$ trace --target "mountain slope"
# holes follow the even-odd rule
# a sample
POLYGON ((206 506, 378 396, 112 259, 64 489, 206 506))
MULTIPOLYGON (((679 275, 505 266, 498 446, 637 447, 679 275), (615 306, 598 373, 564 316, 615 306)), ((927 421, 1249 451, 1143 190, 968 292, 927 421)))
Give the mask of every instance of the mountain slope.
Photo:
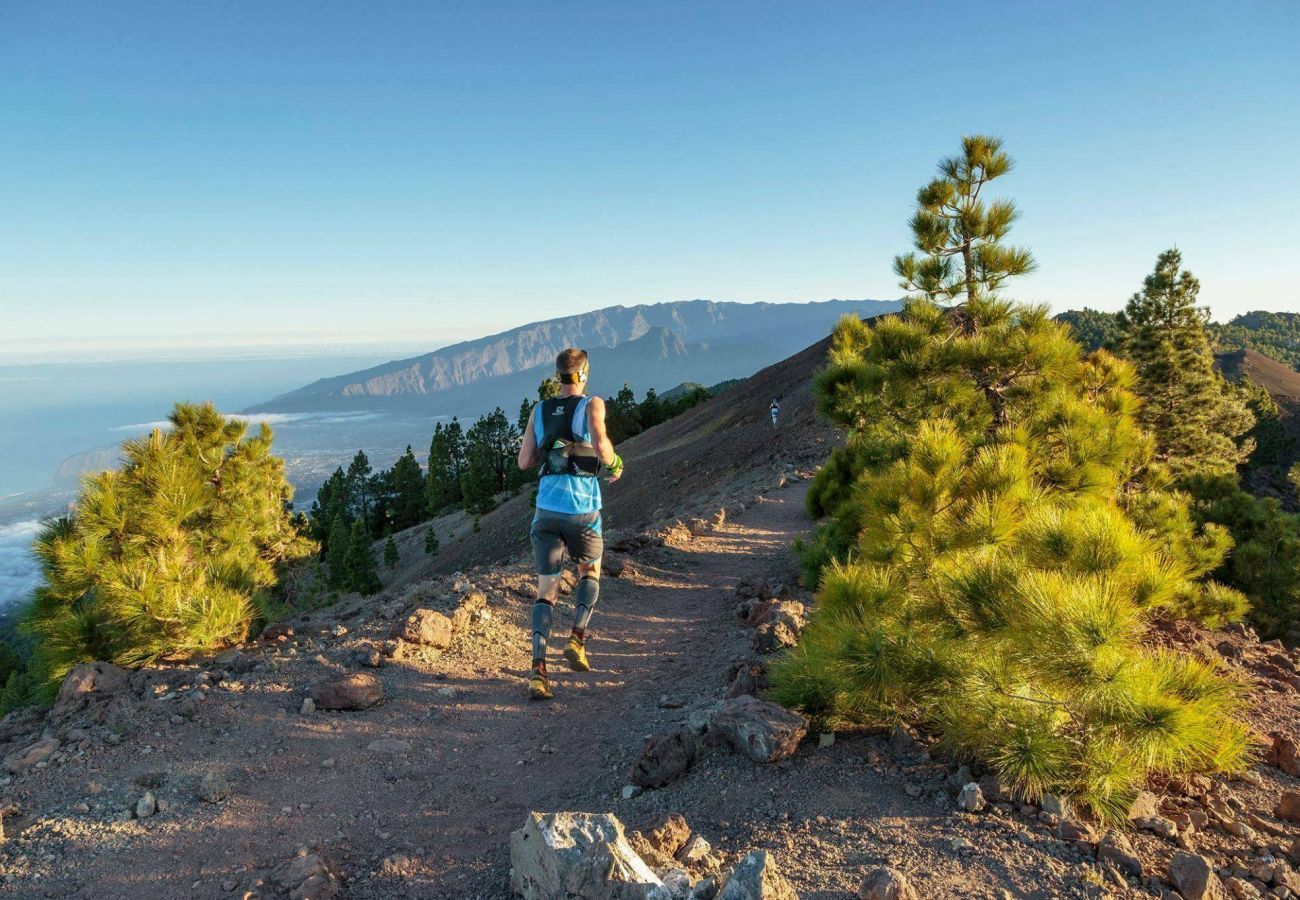
MULTIPOLYGON (((251 411, 295 411, 369 407, 405 407, 433 413, 476 413, 502 402, 505 392, 494 383, 537 370, 548 371, 557 352, 574 345, 597 354, 667 330, 681 339, 685 357, 684 370, 670 384, 689 379, 710 382, 748 374, 817 340, 828 332, 842 314, 874 315, 899 308, 897 301, 835 301, 790 304, 717 302, 697 300, 626 307, 621 306, 535 323, 419 356, 322 380, 254 407, 251 411), (698 363, 707 371, 694 371, 698 363)), ((625 379, 639 388, 649 385, 659 372, 639 367, 634 357, 627 358, 615 390, 625 379)))
MULTIPOLYGON (((606 529, 640 528, 666 516, 694 516, 766 489, 789 467, 812 467, 821 463, 839 438, 834 428, 816 414, 812 388, 813 374, 824 365, 831 339, 824 339, 732 386, 697 407, 617 445, 627 465, 624 477, 617 483, 603 486, 606 529), (781 398, 780 428, 772 429, 766 408, 773 397, 781 398)), ((481 518, 479 532, 467 533, 462 522, 454 539, 448 539, 447 527, 436 522, 443 544, 436 558, 423 555, 425 524, 397 535, 403 559, 416 562, 398 578, 402 582, 501 561, 525 549, 533 499, 526 491, 481 518)))
POLYGON ((1290 480, 1289 473, 1292 466, 1300 461, 1300 373, 1270 357, 1251 349, 1239 349, 1217 354, 1214 362, 1224 376, 1235 383, 1247 378, 1267 391, 1278 407, 1277 424, 1281 426, 1280 433, 1269 437, 1263 432, 1260 436, 1261 452, 1257 452, 1242 473, 1244 485, 1253 493, 1275 497, 1289 511, 1298 511, 1296 491, 1290 480))

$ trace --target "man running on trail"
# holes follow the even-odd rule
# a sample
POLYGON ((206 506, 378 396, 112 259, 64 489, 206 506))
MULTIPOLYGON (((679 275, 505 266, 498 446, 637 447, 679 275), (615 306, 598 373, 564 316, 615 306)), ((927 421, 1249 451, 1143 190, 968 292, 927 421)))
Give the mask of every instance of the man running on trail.
POLYGON ((772 425, 775 429, 777 426, 779 411, 779 405, 778 401, 775 397, 771 402, 769 409, 772 425))
POLYGON ((604 399, 584 395, 590 363, 586 351, 568 348, 558 355, 556 364, 560 395, 534 405, 517 459, 522 471, 541 465, 535 515, 529 532, 538 576, 537 596, 532 612, 532 668, 528 691, 531 699, 548 699, 553 696, 546 670, 546 652, 565 553, 577 564, 579 580, 574 592, 575 613, 573 626, 563 656, 572 671, 587 671, 590 667, 585 650, 586 630, 599 594, 600 563, 603 550, 601 517, 602 501, 598 475, 615 482, 622 474, 623 464, 606 432, 604 399))

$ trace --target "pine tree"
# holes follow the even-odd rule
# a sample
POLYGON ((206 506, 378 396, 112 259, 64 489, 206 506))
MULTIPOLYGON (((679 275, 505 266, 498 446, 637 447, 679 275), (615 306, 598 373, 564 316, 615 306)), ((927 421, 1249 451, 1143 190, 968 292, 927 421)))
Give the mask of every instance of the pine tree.
POLYGON ((220 415, 212 405, 177 404, 170 416, 171 428, 123 444, 123 467, 86 478, 73 515, 50 522, 33 545, 43 574, 24 628, 36 639, 47 667, 42 675, 57 683, 75 663, 97 659, 138 666, 166 654, 193 655, 243 640, 278 581, 279 564, 313 553, 316 547, 293 526, 291 508, 292 489, 284 477, 284 462, 270 453, 274 434, 265 424, 251 437, 246 423, 220 415))
POLYGON ((433 527, 429 527, 425 533, 424 550, 427 555, 436 555, 439 549, 440 544, 436 533, 433 527))
POLYGON ((1216 573, 1215 577, 1250 596, 1250 620, 1265 639, 1293 637, 1300 623, 1300 516, 1285 512, 1276 497, 1256 497, 1240 487, 1234 475, 1193 475, 1186 484, 1201 520, 1222 525, 1230 531, 1234 544, 1231 554, 1216 573))
POLYGON ((1183 268, 1180 251, 1170 250, 1160 254, 1154 272, 1145 279, 1142 291, 1134 294, 1119 319, 1123 352, 1136 366, 1138 377, 1136 391, 1143 401, 1139 420, 1156 436, 1158 458, 1179 479, 1198 473, 1217 474, 1232 473, 1250 454, 1253 445, 1243 436, 1252 429, 1255 421, 1240 392, 1226 382, 1215 369, 1206 330, 1208 311, 1196 305, 1200 282, 1183 268))
MULTIPOLYGON (((498 406, 493 412, 480 418, 466 434, 467 453, 471 470, 477 461, 485 461, 493 474, 493 494, 510 487, 510 473, 518 470, 515 461, 518 453, 520 437, 518 430, 511 424, 503 410, 498 406)), ((466 495, 466 503, 470 502, 466 495)))
POLYGON ((533 409, 536 403, 529 398, 525 398, 521 403, 517 421, 517 429, 521 435, 525 434, 528 428, 528 424, 532 414, 533 409))
POLYGON ((367 526, 371 526, 372 496, 370 479, 372 468, 367 456, 362 450, 358 450, 347 471, 346 478, 348 493, 353 505, 352 514, 366 522, 367 526))
MULTIPOLYGON (((537 401, 542 401, 560 396, 560 384, 554 377, 547 377, 540 382, 537 391, 537 401)), ((521 405, 517 427, 521 436, 527 431, 527 424, 536 401, 526 398, 521 405)))
POLYGON ((499 491, 499 481, 488 452, 473 452, 466 472, 462 479, 461 490, 466 509, 473 513, 480 514, 491 509, 496 495, 499 491))
POLYGON ((350 525, 353 503, 347 479, 342 468, 338 467, 322 485, 317 494, 310 511, 310 536, 323 545, 327 545, 330 531, 336 518, 341 515, 350 525))
POLYGON ((335 518, 330 531, 325 553, 326 569, 329 585, 336 589, 347 589, 349 582, 347 559, 350 547, 351 529, 341 512, 335 518))
POLYGON ((391 569, 397 565, 400 560, 400 553, 391 530, 386 537, 384 548, 384 562, 386 567, 391 569))
POLYGON ((617 444, 641 432, 643 428, 638 416, 638 407, 634 393, 629 384, 625 383, 616 395, 607 401, 606 414, 606 423, 607 431, 612 441, 617 444))
MULTIPOLYGON (((798 645, 773 671, 775 697, 825 719, 887 724, 902 720, 936 731, 957 755, 984 763, 1024 797, 1054 792, 1075 798, 1105 818, 1120 818, 1148 775, 1242 767, 1249 743, 1233 687, 1194 657, 1146 647, 1141 638, 1155 610, 1218 622, 1242 613, 1243 596, 1202 578, 1222 562, 1226 548, 1221 528, 1197 531, 1183 495, 1134 486, 1151 459, 1151 441, 1135 421, 1132 368, 1103 351, 1087 357, 1043 308, 1017 305, 995 295, 1010 267, 1002 266, 989 278, 938 293, 965 297, 960 308, 944 308, 920 285, 902 314, 867 323, 847 316, 835 331, 830 364, 815 383, 819 409, 850 434, 814 483, 815 502, 832 516, 803 555, 819 591, 816 610, 798 645)), ((1028 259, 1027 251, 1005 255, 993 240, 975 258, 1028 259)))
POLYGON ((425 493, 425 476, 409 444, 403 455, 396 461, 389 474, 388 480, 392 494, 390 505, 391 527, 395 530, 404 530, 422 522, 426 514, 425 493))
POLYGON ((893 264, 905 291, 920 293, 936 304, 953 304, 977 299, 996 290, 1009 278, 1031 272, 1036 266, 1028 249, 1011 247, 1000 243, 1019 214, 1013 202, 1002 200, 987 201, 980 196, 986 184, 1008 173, 1014 167, 999 138, 975 135, 962 137, 962 153, 939 162, 939 176, 917 192, 917 209, 910 223, 917 252, 896 257, 893 264))
POLYGON ((347 560, 347 571, 348 585, 351 590, 364 595, 370 595, 380 590, 382 586, 380 582, 373 550, 371 536, 361 521, 357 520, 353 524, 350 536, 347 560))
POLYGON ((662 422, 667 418, 663 405, 653 387, 649 387, 646 392, 645 397, 639 405, 637 411, 638 418, 643 428, 648 429, 662 422))
POLYGON ((1086 307, 1080 310, 1070 310, 1056 315, 1055 320, 1070 326, 1072 338, 1088 353, 1102 348, 1114 353, 1118 351, 1120 339, 1119 314, 1094 310, 1086 307))
POLYGON ((445 427, 442 423, 435 424, 435 431, 431 441, 426 480, 426 502, 428 513, 435 515, 460 503, 462 499, 460 483, 466 467, 466 456, 465 437, 458 419, 454 417, 445 427))

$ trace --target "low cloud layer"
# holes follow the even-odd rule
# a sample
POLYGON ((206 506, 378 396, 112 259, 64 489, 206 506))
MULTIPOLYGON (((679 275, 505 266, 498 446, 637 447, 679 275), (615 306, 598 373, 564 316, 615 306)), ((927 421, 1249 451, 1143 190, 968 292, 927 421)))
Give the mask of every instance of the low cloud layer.
POLYGON ((38 521, 30 520, 0 526, 0 609, 26 598, 39 579, 37 565, 31 553, 31 543, 41 528, 38 521))

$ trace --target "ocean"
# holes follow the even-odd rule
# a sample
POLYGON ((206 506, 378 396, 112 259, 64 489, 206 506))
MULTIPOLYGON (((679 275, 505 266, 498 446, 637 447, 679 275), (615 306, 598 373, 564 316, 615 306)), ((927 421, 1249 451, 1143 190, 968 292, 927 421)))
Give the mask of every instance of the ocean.
MULTIPOLYGON (((101 361, 0 364, 0 610, 27 596, 37 577, 29 546, 42 517, 62 512, 73 495, 78 468, 111 466, 121 441, 162 425, 175 401, 213 401, 221 411, 233 412, 326 377, 425 352, 433 347, 424 343, 418 347, 389 345, 351 348, 335 353, 307 350, 263 356, 241 354, 197 359, 183 357, 101 361)), ((322 473, 348 461, 357 449, 366 449, 376 464, 388 464, 408 441, 419 451, 427 448, 433 421, 360 410, 356 412, 261 414, 253 421, 268 421, 276 431, 276 451, 285 457, 301 498, 309 502, 322 473)))

